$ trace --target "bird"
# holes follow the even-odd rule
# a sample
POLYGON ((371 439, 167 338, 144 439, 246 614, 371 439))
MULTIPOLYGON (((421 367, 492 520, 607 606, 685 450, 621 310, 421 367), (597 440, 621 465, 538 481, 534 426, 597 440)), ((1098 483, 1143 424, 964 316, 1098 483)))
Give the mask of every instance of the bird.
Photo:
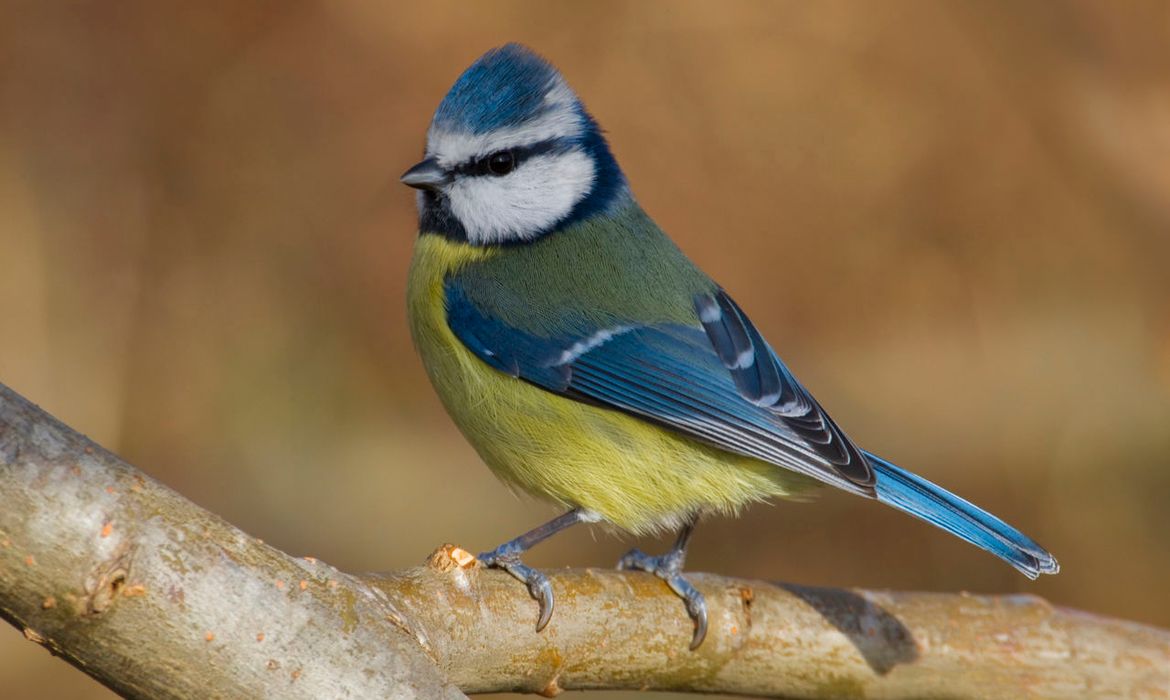
POLYGON ((633 535, 677 532, 673 547, 659 556, 632 549, 617 566, 656 575, 682 600, 692 621, 691 649, 697 649, 707 634, 707 602, 683 572, 688 544, 701 516, 736 513, 755 501, 804 498, 825 484, 893 506, 998 556, 1030 578, 1060 570, 1053 555, 1017 529, 956 495, 856 445, 797 379, 726 290, 698 268, 639 205, 598 123, 556 67, 532 50, 512 42, 485 52, 461 74, 439 104, 427 129, 423 159, 400 176, 402 183, 417 190, 418 230, 407 280, 407 311, 412 338, 434 389, 453 421, 495 475, 514 489, 560 505, 564 514, 477 557, 484 566, 503 569, 524 583, 538 604, 537 633, 549 623, 555 603, 549 578, 521 560, 528 549, 575 524, 600 522, 633 535))

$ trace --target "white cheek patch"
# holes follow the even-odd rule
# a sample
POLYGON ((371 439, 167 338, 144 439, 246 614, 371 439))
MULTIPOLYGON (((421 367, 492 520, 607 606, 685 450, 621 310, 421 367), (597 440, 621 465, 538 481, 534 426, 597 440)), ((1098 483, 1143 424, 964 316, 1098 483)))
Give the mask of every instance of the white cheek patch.
POLYGON ((532 239, 570 213, 575 205, 585 197, 592 188, 595 175, 593 160, 581 151, 574 150, 562 153, 534 156, 526 160, 510 174, 503 176, 484 175, 459 177, 446 190, 452 212, 463 225, 470 243, 480 245, 532 239))

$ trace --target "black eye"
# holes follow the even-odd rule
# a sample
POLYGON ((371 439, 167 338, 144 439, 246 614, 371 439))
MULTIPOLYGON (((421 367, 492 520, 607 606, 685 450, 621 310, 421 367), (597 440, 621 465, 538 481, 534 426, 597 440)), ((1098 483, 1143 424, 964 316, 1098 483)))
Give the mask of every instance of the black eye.
POLYGON ((509 173, 515 168, 515 157, 513 152, 509 150, 495 152, 487 157, 487 171, 494 175, 501 176, 509 173))

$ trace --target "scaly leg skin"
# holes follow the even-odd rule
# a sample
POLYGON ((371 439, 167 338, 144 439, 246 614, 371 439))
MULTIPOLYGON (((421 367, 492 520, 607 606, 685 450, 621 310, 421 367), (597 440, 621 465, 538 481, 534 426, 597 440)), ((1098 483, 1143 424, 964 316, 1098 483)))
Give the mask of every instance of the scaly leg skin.
POLYGON ((535 631, 540 632, 546 627, 551 618, 555 603, 551 584, 545 575, 521 562, 520 555, 532 547, 555 534, 586 519, 586 514, 582 509, 576 508, 518 537, 503 544, 491 551, 479 554, 477 558, 484 566, 503 569, 519 580, 525 583, 531 595, 539 604, 539 613, 535 631))
POLYGON ((706 637, 708 623, 708 613, 704 597, 682 574, 687 545, 697 522, 697 518, 693 518, 682 528, 672 549, 662 556, 650 556, 635 548, 622 557, 618 565, 619 570, 639 570, 653 574, 664 580, 674 593, 684 600, 688 614, 694 622, 694 631, 690 646, 692 651, 698 648, 706 637))

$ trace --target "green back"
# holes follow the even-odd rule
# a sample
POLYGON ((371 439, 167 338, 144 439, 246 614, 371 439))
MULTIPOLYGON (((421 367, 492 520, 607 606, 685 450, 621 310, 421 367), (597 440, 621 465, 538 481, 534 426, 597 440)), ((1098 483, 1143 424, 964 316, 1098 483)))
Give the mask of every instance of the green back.
POLYGON ((693 296, 714 290, 717 286, 684 255, 632 199, 618 210, 589 219, 530 243, 508 246, 486 259, 470 264, 460 270, 453 279, 481 311, 513 327, 545 338, 634 322, 646 324, 670 322, 696 326, 693 296))

